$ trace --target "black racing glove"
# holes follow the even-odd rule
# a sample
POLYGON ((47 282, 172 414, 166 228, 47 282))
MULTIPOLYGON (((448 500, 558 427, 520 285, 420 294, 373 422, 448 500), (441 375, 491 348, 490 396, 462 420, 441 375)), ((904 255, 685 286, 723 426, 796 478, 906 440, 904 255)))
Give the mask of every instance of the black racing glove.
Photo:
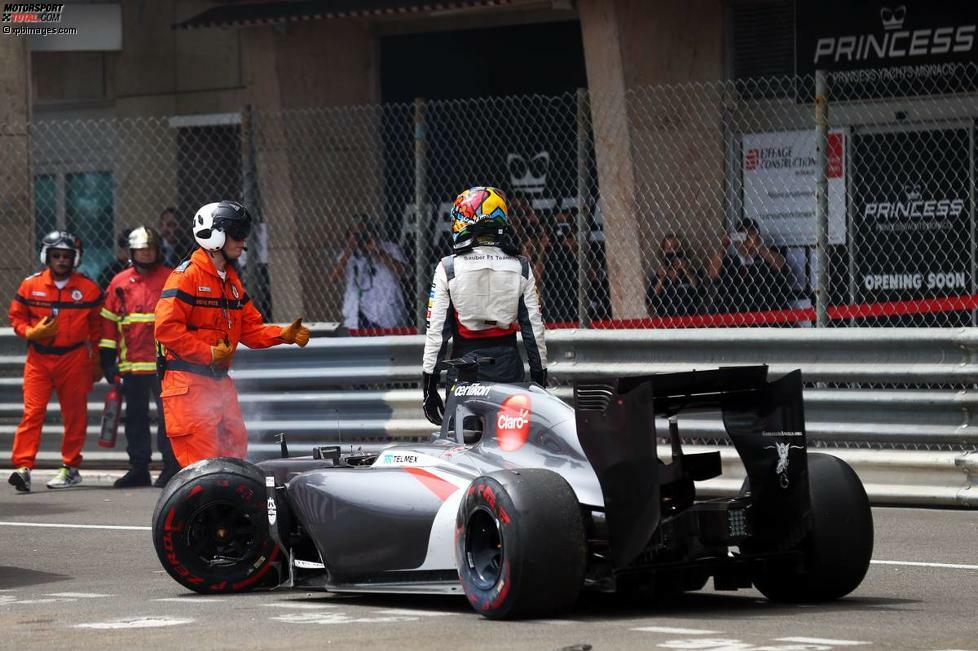
POLYGON ((547 384, 547 377, 548 373, 546 369, 542 369, 540 372, 531 371, 531 380, 536 383, 542 387, 546 388, 547 384))
POLYGON ((116 353, 115 349, 99 348, 99 360, 105 379, 109 384, 113 384, 119 372, 116 362, 116 353))
POLYGON ((423 410, 426 418, 432 423, 436 425, 441 425, 443 420, 444 404, 441 397, 438 392, 438 386, 439 374, 435 374, 423 373, 422 388, 423 386, 423 410))

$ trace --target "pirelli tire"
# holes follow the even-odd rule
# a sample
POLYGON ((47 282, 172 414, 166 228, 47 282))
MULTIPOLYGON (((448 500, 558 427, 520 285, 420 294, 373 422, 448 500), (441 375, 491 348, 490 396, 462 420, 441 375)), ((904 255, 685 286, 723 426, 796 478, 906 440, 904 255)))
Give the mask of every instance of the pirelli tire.
POLYGON ((798 603, 822 602, 840 598, 855 590, 864 578, 870 564, 874 542, 874 528, 870 504, 864 488, 857 475, 845 461, 828 454, 810 453, 808 457, 808 471, 812 518, 812 529, 799 548, 805 554, 802 566, 781 567, 777 564, 770 564, 754 578, 755 587, 771 601, 798 603))
POLYGON ((563 477, 546 469, 501 470, 478 478, 470 484, 460 504, 456 522, 456 563, 464 593, 476 611, 490 619, 513 619, 551 616, 570 608, 579 596, 584 580, 587 550, 584 523, 579 503, 573 490, 563 477))
POLYGON ((166 486, 155 508, 152 521, 154 546, 161 563, 173 579, 190 590, 204 594, 244 592, 278 585, 283 564, 283 554, 269 533, 266 492, 263 472, 252 464, 235 458, 213 458, 194 463, 178 472, 166 486))

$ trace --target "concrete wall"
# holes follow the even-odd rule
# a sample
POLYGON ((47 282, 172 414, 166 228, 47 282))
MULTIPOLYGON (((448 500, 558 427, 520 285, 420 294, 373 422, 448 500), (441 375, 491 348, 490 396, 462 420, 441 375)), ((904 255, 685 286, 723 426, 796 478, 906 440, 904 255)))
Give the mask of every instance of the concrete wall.
POLYGON ((21 280, 36 267, 36 254, 33 247, 23 246, 28 242, 33 242, 33 186, 30 174, 30 153, 27 125, 30 119, 29 94, 29 57, 24 39, 8 36, 0 39, 0 127, 0 233, 7 245, 0 259, 0 286, 3 290, 3 300, 9 301, 21 280))
POLYGON ((267 27, 249 29, 244 32, 248 101, 255 111, 257 167, 263 215, 269 226, 269 260, 276 319, 281 320, 302 314, 311 319, 338 318, 342 288, 323 288, 323 278, 336 254, 336 243, 354 213, 365 210, 380 190, 382 167, 379 144, 379 109, 369 106, 351 110, 350 105, 374 105, 379 102, 378 66, 376 40, 364 23, 354 20, 332 20, 293 24, 286 29, 267 27))
POLYGON ((606 243, 613 314, 615 318, 646 317, 644 301, 645 279, 650 270, 642 265, 658 259, 658 240, 669 230, 702 233, 702 239, 690 243, 695 252, 710 248, 718 238, 722 225, 723 152, 722 107, 718 91, 690 85, 670 88, 649 88, 663 84, 721 80, 723 73, 723 0, 580 0, 578 4, 584 43, 606 243))

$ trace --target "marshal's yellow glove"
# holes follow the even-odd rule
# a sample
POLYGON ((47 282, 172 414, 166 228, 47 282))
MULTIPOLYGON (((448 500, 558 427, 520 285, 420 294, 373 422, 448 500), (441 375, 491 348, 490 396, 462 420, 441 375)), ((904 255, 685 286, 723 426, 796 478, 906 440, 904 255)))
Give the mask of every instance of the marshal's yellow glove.
POLYGON ((58 333, 58 323, 52 316, 46 316, 35 325, 27 328, 25 334, 27 340, 34 341, 52 338, 58 333))
POLYGON ((279 336, 284 342, 297 345, 303 347, 307 344, 310 338, 310 330, 306 327, 302 325, 302 318, 300 317, 288 326, 282 328, 279 336))
POLYGON ((211 346, 212 364, 214 366, 226 368, 230 366, 231 358, 233 351, 229 345, 223 341, 214 346, 211 346))

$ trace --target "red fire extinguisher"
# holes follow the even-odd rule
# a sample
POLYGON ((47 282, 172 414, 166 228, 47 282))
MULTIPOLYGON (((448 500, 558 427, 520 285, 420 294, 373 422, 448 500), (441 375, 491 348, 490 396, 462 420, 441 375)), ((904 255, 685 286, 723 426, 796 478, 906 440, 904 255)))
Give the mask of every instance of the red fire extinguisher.
MULTIPOLYGON (((112 386, 106 396, 103 409, 98 446, 105 448, 115 447, 117 437, 122 405, 121 377, 117 373, 113 378, 112 386)), ((127 313, 124 290, 120 287, 116 287, 115 292, 120 304, 120 310, 123 316, 127 313)), ((120 325, 120 339, 124 336, 120 325)))
POLYGON ((121 377, 115 376, 113 385, 106 396, 102 414, 101 427, 98 443, 99 447, 108 448, 115 447, 120 419, 122 404, 121 377))

